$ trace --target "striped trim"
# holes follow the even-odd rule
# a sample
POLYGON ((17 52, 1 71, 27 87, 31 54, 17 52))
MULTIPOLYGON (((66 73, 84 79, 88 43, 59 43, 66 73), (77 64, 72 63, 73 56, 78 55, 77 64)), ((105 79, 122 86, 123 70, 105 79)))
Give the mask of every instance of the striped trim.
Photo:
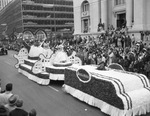
POLYGON ((146 90, 150 91, 150 87, 146 87, 145 89, 148 89, 146 90))
POLYGON ((102 75, 97 73, 89 72, 93 75, 91 76, 97 76, 104 80, 105 78, 108 82, 109 79, 109 81, 113 81, 115 84, 116 82, 116 84, 118 87, 120 95, 121 95, 125 98, 127 102, 125 103, 127 103, 127 107, 128 111, 130 109, 132 109, 132 101, 130 97, 126 92, 125 94, 125 90, 123 84, 121 83, 122 82, 117 79, 107 76, 102 75))
POLYGON ((144 88, 149 86, 148 83, 149 83, 146 79, 146 77, 142 74, 141 74, 130 72, 119 70, 114 70, 116 71, 128 74, 131 74, 136 76, 140 78, 140 79, 143 84, 143 86, 144 88))
POLYGON ((127 97, 128 101, 130 104, 130 106, 128 106, 131 110, 132 106, 132 101, 130 97, 125 91, 124 85, 122 83, 119 79, 113 78, 111 78, 116 80, 121 84, 122 90, 123 88, 123 93, 120 94, 125 94, 125 97, 127 97))
POLYGON ((137 74, 132 74, 138 77, 138 79, 139 77, 141 81, 143 84, 144 89, 146 86, 145 82, 144 82, 143 78, 140 78, 142 77, 137 74))
POLYGON ((148 86, 147 85, 145 78, 142 78, 144 77, 140 75, 135 73, 136 74, 132 74, 140 78, 143 84, 144 88, 148 86))
POLYGON ((64 74, 65 70, 66 69, 53 69, 55 68, 46 67, 46 72, 50 73, 51 74, 64 74))
POLYGON ((147 87, 149 86, 147 81, 146 80, 145 76, 142 74, 140 74, 141 78, 142 76, 146 84, 146 88, 147 87))

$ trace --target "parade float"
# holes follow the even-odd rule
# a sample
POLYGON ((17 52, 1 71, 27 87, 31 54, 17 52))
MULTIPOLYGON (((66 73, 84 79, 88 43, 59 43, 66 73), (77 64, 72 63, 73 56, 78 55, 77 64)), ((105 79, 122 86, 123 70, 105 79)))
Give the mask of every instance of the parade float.
MULTIPOLYGON (((19 53, 14 55, 14 56, 17 60, 17 64, 14 66, 18 69, 18 73, 19 72, 26 76, 31 80, 39 84, 44 85, 49 85, 51 79, 52 80, 59 80, 64 81, 64 72, 65 68, 72 65, 73 64, 81 65, 82 63, 83 62, 79 58, 74 55, 77 53, 73 52, 69 57, 63 49, 63 45, 61 45, 57 46, 57 50, 54 54, 49 47, 48 49, 49 43, 45 43, 46 38, 46 34, 44 33, 45 32, 40 30, 36 32, 36 37, 42 44, 38 46, 33 46, 35 45, 30 46, 30 49, 26 48, 22 48, 19 52, 19 53)), ((29 31, 25 31, 23 34, 23 41, 30 40, 34 39, 35 35, 31 32, 29 31)))
POLYGON ((149 81, 145 75, 129 72, 127 72, 123 70, 113 69, 109 68, 105 70, 97 70, 97 67, 93 66, 73 66, 75 65, 68 67, 65 69, 65 81, 63 87, 65 92, 69 93, 70 94, 74 97, 92 106, 98 107, 103 112, 112 116, 133 116, 138 115, 145 114, 150 111, 150 85, 149 81))
MULTIPOLYGON (((77 57, 75 51, 69 57, 63 50, 63 46, 61 45, 57 47, 57 52, 47 55, 45 54, 46 52, 39 54, 38 59, 33 59, 29 56, 30 52, 28 49, 24 48, 21 49, 18 54, 14 55, 18 62, 15 66, 19 72, 26 76, 31 80, 41 85, 48 85, 50 82, 50 80, 64 80, 63 90, 67 93, 80 100, 92 106, 99 108, 103 112, 109 115, 114 116, 134 116, 138 115, 145 114, 150 111, 150 85, 149 81, 145 75, 126 71, 121 67, 120 69, 118 64, 116 69, 115 65, 111 65, 104 70, 98 70, 98 66, 86 65, 81 65, 82 61, 77 57)), ((34 51, 37 52, 37 50, 34 51)))

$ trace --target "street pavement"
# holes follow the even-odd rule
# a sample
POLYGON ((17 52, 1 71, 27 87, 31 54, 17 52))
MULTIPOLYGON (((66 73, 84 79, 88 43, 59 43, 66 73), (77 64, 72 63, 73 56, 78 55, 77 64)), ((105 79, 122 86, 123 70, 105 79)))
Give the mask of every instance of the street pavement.
MULTIPOLYGON (((7 56, 0 56, 0 73, 1 85, 3 90, 5 89, 5 85, 10 82, 13 83, 13 93, 19 95, 20 98, 23 99, 24 103, 23 107, 26 111, 30 111, 33 107, 34 108, 37 110, 37 116, 108 116, 100 111, 100 109, 90 106, 87 104, 83 102, 82 102, 68 94, 64 92, 63 92, 62 88, 63 82, 53 81, 51 82, 49 86, 42 86, 30 80, 26 77, 23 75, 18 73, 14 66, 17 61, 14 57, 13 59, 13 54, 18 53, 10 50, 9 53, 7 56)), ((144 116, 150 116, 150 114, 146 115, 144 116)))
POLYGON ((79 100, 64 92, 63 92, 62 88, 63 82, 54 81, 48 86, 42 86, 30 80, 26 77, 23 75, 18 73, 14 66, 17 61, 14 57, 13 59, 13 54, 18 53, 10 50, 9 53, 7 56, 0 56, 0 77, 2 85, 1 85, 3 90, 5 89, 5 85, 10 82, 13 83, 13 93, 19 95, 19 96, 22 100, 23 98, 24 104, 23 108, 27 111, 29 111, 33 108, 35 108, 37 111, 38 116, 107 116, 107 115, 101 112, 100 109, 93 107, 92 107, 85 103, 80 101, 79 100))

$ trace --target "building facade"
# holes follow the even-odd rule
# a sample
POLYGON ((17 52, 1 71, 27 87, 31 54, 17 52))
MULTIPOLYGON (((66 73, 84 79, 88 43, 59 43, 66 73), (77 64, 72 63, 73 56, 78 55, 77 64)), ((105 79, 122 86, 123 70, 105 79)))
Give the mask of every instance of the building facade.
POLYGON ((104 28, 105 30, 107 29, 109 25, 113 25, 113 27, 118 28, 123 26, 127 26, 128 30, 129 35, 130 34, 134 33, 135 36, 137 40, 140 40, 142 38, 147 39, 144 41, 150 41, 150 36, 149 38, 150 32, 150 7, 150 0, 74 0, 74 29, 75 27, 74 35, 87 35, 92 34, 92 35, 96 34, 100 34, 100 32, 98 32, 98 24, 104 24, 104 28))
MULTIPOLYGON (((33 32, 40 29, 46 31, 47 33, 52 32, 50 33, 57 32, 61 32, 65 30, 69 33, 70 32, 72 32, 73 24, 74 23, 73 18, 73 0, 12 0, 10 4, 6 5, 0 12, 0 24, 7 24, 7 30, 6 32, 9 37, 15 32, 15 33, 19 33, 24 31, 25 30, 29 30, 33 32)), ((0 29, 0 35, 2 38, 2 34, 1 34, 3 31, 4 30, 0 29)))

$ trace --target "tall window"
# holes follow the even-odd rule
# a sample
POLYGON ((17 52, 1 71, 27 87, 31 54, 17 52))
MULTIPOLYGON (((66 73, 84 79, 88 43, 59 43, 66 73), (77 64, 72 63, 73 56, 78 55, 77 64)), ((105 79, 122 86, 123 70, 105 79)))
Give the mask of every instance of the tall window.
POLYGON ((86 0, 85 2, 83 2, 82 12, 90 11, 89 10, 89 4, 86 0))
POLYGON ((115 0, 115 5, 120 5, 125 4, 125 0, 115 0))
POLYGON ((91 30, 89 30, 90 24, 90 16, 89 11, 90 13, 90 9, 89 6, 90 8, 89 3, 88 1, 84 1, 82 4, 81 11, 81 17, 82 15, 81 20, 82 28, 81 26, 82 30, 83 33, 87 33, 91 30))

